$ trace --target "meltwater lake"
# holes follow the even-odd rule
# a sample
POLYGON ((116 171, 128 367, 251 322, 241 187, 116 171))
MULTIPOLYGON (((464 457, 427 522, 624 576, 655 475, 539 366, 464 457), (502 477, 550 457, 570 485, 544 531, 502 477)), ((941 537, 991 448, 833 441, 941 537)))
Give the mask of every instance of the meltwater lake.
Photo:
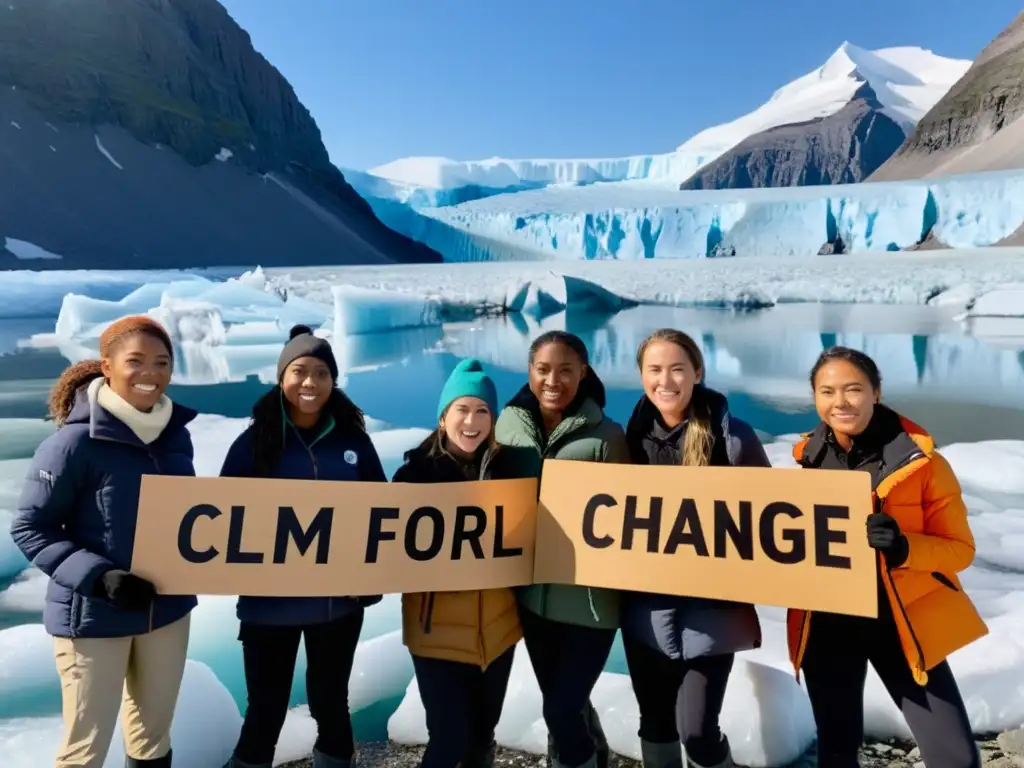
MULTIPOLYGON (((733 413, 749 421, 769 441, 811 428, 815 421, 807 372, 821 350, 836 343, 856 347, 873 356, 882 368, 884 401, 929 429, 942 449, 950 445, 968 495, 980 556, 965 581, 987 617, 1009 634, 1024 623, 1024 490, 1021 478, 1007 480, 1003 453, 1020 449, 1024 433, 1024 328, 1013 320, 982 326, 957 320, 953 310, 939 307, 850 304, 784 304, 762 310, 704 309, 640 306, 609 314, 568 310, 537 320, 520 313, 428 327, 370 333, 346 339, 346 391, 373 421, 374 439, 390 476, 403 454, 432 428, 437 396, 450 370, 461 357, 476 356, 488 363, 504 402, 525 382, 528 347, 535 335, 555 327, 579 334, 589 347, 592 365, 607 387, 609 416, 624 423, 641 393, 634 355, 641 340, 655 328, 673 326, 694 335, 705 351, 707 384, 727 394, 733 413)), ((60 713, 60 696, 48 639, 38 626, 45 582, 25 566, 6 535, 29 457, 52 426, 44 420, 49 389, 68 361, 59 348, 31 343, 33 335, 53 333, 56 316, 0 319, 0 686, 0 728, 14 717, 41 729, 60 713)), ((358 738, 383 740, 391 727, 408 730, 407 717, 395 715, 413 674, 401 640, 398 596, 390 596, 369 612, 351 686, 358 738)), ((221 380, 174 381, 169 396, 202 412, 193 430, 199 473, 215 474, 231 440, 242 430, 253 403, 269 386, 256 374, 242 375, 216 366, 221 380)), ((233 598, 203 596, 194 618, 190 657, 209 666, 242 709, 245 693, 233 598)), ((766 645, 748 657, 789 677, 781 609, 761 610, 766 645)), ((970 675, 984 650, 963 655, 964 690, 978 718, 1013 717, 1021 702, 993 716, 992 683, 987 675, 972 688, 970 675)), ((869 721, 896 734, 901 727, 881 691, 869 692, 869 721)), ((627 672, 618 644, 606 669, 611 674, 595 698, 611 703, 627 672)), ((263 343, 245 353, 246 372, 272 369, 280 344, 263 343)), ((611 737, 613 743, 636 739, 635 703, 611 737)), ((534 701, 517 699, 514 685, 507 707, 510 719, 522 725, 534 701)), ((294 706, 305 704, 304 661, 301 654, 291 701, 294 706)), ((743 722, 742 699, 726 705, 725 724, 743 722)), ((1019 650, 1001 669, 1019 674, 1024 668, 1024 652, 1019 650)), ((785 465, 789 449, 784 437, 768 453, 785 465)), ((740 674, 736 697, 754 685, 740 674)), ((992 642, 1005 642, 1002 629, 992 642)))

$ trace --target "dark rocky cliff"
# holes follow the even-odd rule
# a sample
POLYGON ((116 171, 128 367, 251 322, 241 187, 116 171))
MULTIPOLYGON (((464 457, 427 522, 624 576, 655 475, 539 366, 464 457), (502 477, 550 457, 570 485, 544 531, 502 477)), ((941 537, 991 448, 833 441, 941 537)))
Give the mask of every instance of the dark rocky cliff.
MULTIPOLYGON (((440 254, 385 227, 330 161, 316 123, 285 78, 253 48, 249 36, 215 0, 10 0, 0 12, 0 136, 0 236, 28 240, 64 257, 31 264, 31 268, 170 267, 240 264, 290 265, 440 261, 440 254)), ((29 266, 0 250, 0 268, 29 266)))
POLYGON ((1024 167, 1024 83, 1024 11, 983 50, 965 74, 919 122, 914 132, 893 156, 871 176, 870 180, 893 180, 1024 167))
POLYGON ((884 113, 873 89, 865 82, 846 106, 828 117, 806 122, 780 126, 752 135, 700 170, 680 185, 681 190, 726 189, 853 183, 862 181, 881 165, 904 141, 905 135, 901 127, 884 113))

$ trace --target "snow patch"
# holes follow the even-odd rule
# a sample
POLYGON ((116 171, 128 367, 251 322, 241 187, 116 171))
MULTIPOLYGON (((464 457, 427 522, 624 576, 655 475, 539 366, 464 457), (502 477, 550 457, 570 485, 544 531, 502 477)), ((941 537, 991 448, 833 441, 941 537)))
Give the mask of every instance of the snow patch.
POLYGON ((225 162, 234 156, 231 150, 222 147, 214 158, 221 162, 225 162))
POLYGON ((5 237, 5 249, 17 258, 21 260, 31 260, 46 259, 50 260, 63 258, 62 256, 48 251, 41 247, 32 243, 14 238, 5 237))
POLYGON ((120 170, 123 170, 123 166, 115 159, 105 147, 101 141, 99 135, 94 135, 96 147, 107 159, 112 164, 120 170))

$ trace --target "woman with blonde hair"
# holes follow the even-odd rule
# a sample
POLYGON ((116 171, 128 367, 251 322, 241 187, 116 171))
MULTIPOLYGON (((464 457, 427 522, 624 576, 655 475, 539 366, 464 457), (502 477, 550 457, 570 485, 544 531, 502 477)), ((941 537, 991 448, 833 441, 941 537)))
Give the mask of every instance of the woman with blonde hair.
MULTIPOLYGON (((754 606, 710 599, 630 592, 622 593, 622 636, 627 663, 640 713, 640 732, 643 768, 677 768, 682 765, 681 741, 688 765, 706 768, 732 765, 730 746, 719 726, 719 717, 735 652, 760 646, 760 628, 754 606)), ((691 336, 675 329, 660 329, 651 334, 639 347, 637 361, 644 392, 627 423, 626 436, 632 462, 640 465, 770 467, 770 463, 758 438, 749 424, 731 415, 726 397, 704 385, 705 368, 702 352, 691 336)))

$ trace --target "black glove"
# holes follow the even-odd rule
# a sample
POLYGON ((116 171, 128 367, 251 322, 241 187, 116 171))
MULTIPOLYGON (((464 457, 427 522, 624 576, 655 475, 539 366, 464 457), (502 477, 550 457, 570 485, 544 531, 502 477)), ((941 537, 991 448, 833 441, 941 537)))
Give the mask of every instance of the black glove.
POLYGON ((124 570, 114 569, 104 572, 96 581, 94 591, 96 596, 109 602, 119 609, 127 611, 139 611, 148 609, 153 599, 157 595, 155 588, 151 583, 124 570))
POLYGON ((907 561, 909 553, 909 543, 906 537, 901 531, 896 520, 888 514, 879 512, 870 515, 867 520, 867 533, 869 545, 873 548, 882 552, 885 556, 887 565, 891 568, 900 566, 907 561))

